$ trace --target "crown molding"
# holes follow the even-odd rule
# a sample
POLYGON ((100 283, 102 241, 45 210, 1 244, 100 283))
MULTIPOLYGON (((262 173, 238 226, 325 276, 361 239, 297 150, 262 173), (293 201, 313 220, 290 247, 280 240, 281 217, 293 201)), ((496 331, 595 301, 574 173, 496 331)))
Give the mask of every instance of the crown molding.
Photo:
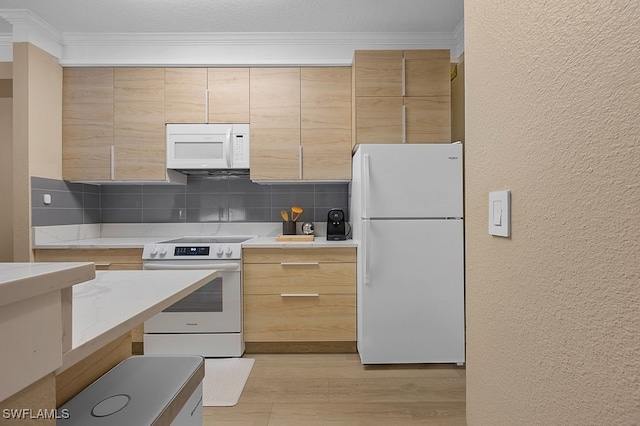
POLYGON ((60 63, 64 66, 173 66, 178 65, 201 66, 270 66, 351 65, 354 50, 378 49, 450 49, 453 57, 457 59, 454 37, 449 33, 308 33, 100 33, 63 33, 63 53, 60 63))
POLYGON ((342 66, 351 65, 354 50, 389 49, 450 49, 452 61, 456 61, 464 50, 463 19, 452 33, 440 32, 358 33, 353 32, 335 33, 313 32, 289 33, 242 33, 238 32, 226 33, 63 33, 26 9, 0 9, 0 15, 13 25, 13 35, 0 34, 0 61, 12 61, 13 43, 26 42, 36 45, 57 58, 62 66, 287 66, 342 66))
MULTIPOLYGON (((55 57, 60 59, 62 55, 62 34, 54 27, 27 9, 0 9, 0 16, 10 23, 13 27, 12 38, 12 43, 26 42, 34 45, 45 51, 55 57)), ((5 50, 4 44, 0 47, 5 50)))

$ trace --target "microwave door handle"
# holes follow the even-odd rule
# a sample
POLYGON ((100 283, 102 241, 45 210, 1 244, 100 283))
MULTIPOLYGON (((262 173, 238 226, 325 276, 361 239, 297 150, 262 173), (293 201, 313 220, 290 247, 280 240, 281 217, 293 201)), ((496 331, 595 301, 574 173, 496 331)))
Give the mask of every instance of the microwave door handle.
POLYGON ((228 169, 232 167, 231 161, 232 155, 231 135, 232 129, 228 128, 226 134, 226 141, 224 145, 224 152, 227 165, 228 169))

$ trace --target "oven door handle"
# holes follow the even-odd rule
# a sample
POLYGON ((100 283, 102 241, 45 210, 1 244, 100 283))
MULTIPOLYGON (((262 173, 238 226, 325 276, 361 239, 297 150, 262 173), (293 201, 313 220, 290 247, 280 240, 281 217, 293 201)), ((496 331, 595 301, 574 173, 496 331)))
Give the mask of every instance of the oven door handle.
POLYGON ((143 269, 148 270, 206 270, 211 269, 221 271, 232 271, 239 270, 240 265, 236 263, 205 264, 189 265, 173 265, 165 263, 147 263, 143 265, 143 269))

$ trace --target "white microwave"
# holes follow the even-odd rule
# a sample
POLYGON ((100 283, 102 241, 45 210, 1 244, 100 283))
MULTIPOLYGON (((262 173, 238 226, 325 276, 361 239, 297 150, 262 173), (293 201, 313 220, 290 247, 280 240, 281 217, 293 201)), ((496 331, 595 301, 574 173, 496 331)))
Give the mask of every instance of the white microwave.
POLYGON ((167 156, 167 168, 180 170, 201 169, 250 169, 250 154, 249 124, 166 124, 167 156))

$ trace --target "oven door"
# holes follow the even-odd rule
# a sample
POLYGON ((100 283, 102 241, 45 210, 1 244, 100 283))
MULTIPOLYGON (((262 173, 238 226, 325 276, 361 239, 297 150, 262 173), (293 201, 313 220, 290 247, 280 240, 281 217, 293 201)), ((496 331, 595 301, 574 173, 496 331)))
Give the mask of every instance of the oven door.
POLYGON ((218 277, 148 320, 144 324, 145 333, 241 333, 242 314, 241 261, 237 260, 224 261, 190 260, 166 260, 164 261, 145 261, 143 266, 145 270, 173 270, 214 269, 218 271, 218 277))

